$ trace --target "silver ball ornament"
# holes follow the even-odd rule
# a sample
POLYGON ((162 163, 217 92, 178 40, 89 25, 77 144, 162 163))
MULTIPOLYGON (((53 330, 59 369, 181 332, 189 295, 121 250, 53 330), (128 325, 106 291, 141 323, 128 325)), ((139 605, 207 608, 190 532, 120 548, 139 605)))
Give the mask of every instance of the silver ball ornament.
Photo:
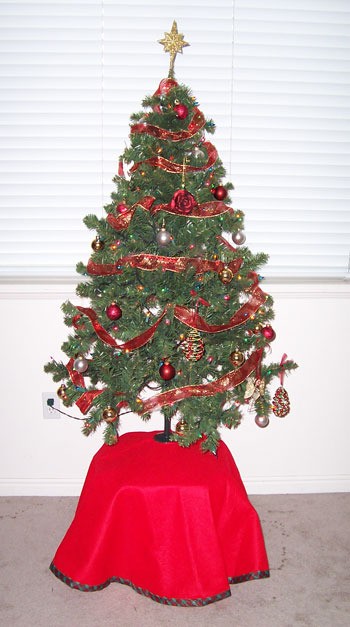
POLYGON ((166 246, 171 242, 172 238, 171 234, 163 227, 157 232, 156 239, 159 246, 166 246))
POLYGON ((82 373, 86 371, 88 367, 88 362, 86 358, 82 356, 80 356, 76 358, 73 364, 73 367, 77 372, 82 373))
POLYGON ((256 415, 255 420, 256 425, 261 428, 264 428, 268 426, 269 424, 269 420, 268 416, 262 416, 256 415))
POLYGON ((246 240, 246 236, 243 231, 237 231, 236 233, 232 235, 232 239, 233 241, 236 245, 240 245, 244 244, 246 240))
POLYGON ((203 151, 197 146, 195 146, 192 151, 191 156, 196 160, 204 159, 205 157, 205 155, 203 151))

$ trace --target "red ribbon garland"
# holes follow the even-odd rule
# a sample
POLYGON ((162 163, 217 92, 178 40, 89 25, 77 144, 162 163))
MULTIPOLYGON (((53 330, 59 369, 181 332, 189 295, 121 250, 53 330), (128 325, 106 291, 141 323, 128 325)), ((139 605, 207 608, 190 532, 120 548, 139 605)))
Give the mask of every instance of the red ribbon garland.
POLYGON ((217 333, 229 330, 246 322, 248 318, 258 310, 261 305, 265 302, 266 296, 260 288, 256 288, 250 301, 244 304, 230 319, 227 323, 220 325, 209 325, 197 312, 178 305, 175 306, 174 315, 179 321, 188 326, 202 332, 209 333, 217 333))
POLYGON ((155 198, 151 196, 145 196, 131 206, 129 212, 116 216, 112 214, 108 214, 106 219, 109 224, 117 231, 121 231, 126 229, 129 225, 136 209, 139 206, 145 210, 150 211, 155 198))
POLYGON ((72 357, 66 365, 71 380, 76 387, 80 387, 85 388, 85 383, 83 375, 77 371, 73 368, 74 361, 76 361, 72 357))
POLYGON ((285 372, 284 365, 286 363, 287 359, 287 355, 285 352, 282 356, 281 360, 280 365, 279 377, 281 386, 283 387, 284 381, 285 372))
POLYGON ((134 338, 123 343, 117 343, 114 338, 110 335, 98 321, 97 313, 92 309, 78 306, 77 309, 88 317, 98 337, 105 343, 111 346, 111 347, 125 351, 131 351, 141 347, 151 340, 155 333, 159 325, 166 313, 166 308, 162 313, 155 323, 144 332, 134 338))
POLYGON ((95 398, 101 394, 104 390, 92 390, 84 392, 80 397, 79 397, 75 403, 79 409, 84 415, 88 412, 92 405, 95 398))
POLYGON ((208 159, 206 164, 200 167, 192 166, 189 165, 185 166, 181 163, 176 163, 160 156, 155 156, 145 160, 136 163, 131 167, 130 172, 131 173, 135 172, 141 165, 147 164, 161 169, 170 173, 182 174, 184 172, 197 172, 206 170, 213 166, 218 158, 218 154, 216 148, 209 142, 203 142, 203 146, 206 150, 208 154, 208 159))
MULTIPOLYGON (((75 403, 82 413, 85 415, 90 408, 93 402, 94 398, 103 392, 103 390, 92 390, 90 391, 86 391, 79 397, 75 403)), ((66 365, 70 378, 72 382, 77 388, 81 388, 86 389, 85 382, 83 375, 77 371, 73 369, 74 359, 72 357, 66 365)))
POLYGON ((227 391, 232 389, 243 382, 260 364, 262 357, 263 349, 259 349, 252 353, 240 368, 230 372, 213 382, 205 384, 186 386, 180 388, 176 388, 156 395, 145 400, 139 413, 142 414, 159 409, 165 406, 170 406, 180 401, 190 397, 212 396, 218 393, 227 391))
POLYGON ((97 264, 90 259, 87 265, 87 270, 88 274, 96 276, 108 276, 123 273, 122 266, 126 265, 143 270, 150 271, 161 269, 173 272, 184 272, 188 267, 193 267, 198 275, 207 272, 220 272, 226 265, 235 275, 241 267, 243 261, 240 257, 234 260, 225 265, 221 260, 207 260, 196 257, 168 257, 157 255, 145 254, 138 254, 130 255, 120 258, 114 264, 97 264))
POLYGON ((131 126, 131 134, 147 134, 163 140, 169 140, 175 142, 186 140, 191 138, 205 126, 205 117, 199 109, 195 108, 193 115, 186 131, 184 130, 176 132, 169 131, 157 126, 145 123, 138 123, 131 126))
MULTIPOLYGON (((244 323, 250 315, 254 314, 265 300, 266 296, 259 287, 256 287, 253 293, 250 301, 246 303, 231 317, 227 323, 220 325, 210 325, 195 311, 182 306, 176 305, 174 309, 174 317, 187 326, 196 330, 208 333, 217 333, 232 329, 244 323)), ((114 348, 126 351, 131 351, 143 346, 152 339, 159 325, 167 312, 167 308, 165 308, 154 324, 141 334, 123 343, 117 343, 114 339, 99 322, 97 314, 93 309, 77 306, 77 309, 88 317, 98 337, 105 343, 114 348)))
POLYGON ((208 201, 210 202, 203 203, 199 205, 194 206, 189 214, 181 214, 178 210, 170 208, 170 204, 163 204, 155 205, 152 209, 153 215, 159 211, 164 211, 171 214, 176 215, 182 215, 188 218, 211 218, 229 212, 234 213, 233 209, 221 201, 208 201))

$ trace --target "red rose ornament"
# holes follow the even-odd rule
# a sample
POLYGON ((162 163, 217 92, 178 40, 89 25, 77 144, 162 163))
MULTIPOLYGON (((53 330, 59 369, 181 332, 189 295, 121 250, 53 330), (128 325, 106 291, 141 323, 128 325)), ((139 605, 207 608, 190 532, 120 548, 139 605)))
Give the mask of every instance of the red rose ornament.
POLYGON ((182 190, 177 190, 174 194, 172 199, 170 203, 170 208, 175 212, 182 214, 189 214, 193 209, 197 207, 197 203, 193 195, 184 189, 180 189, 182 190))

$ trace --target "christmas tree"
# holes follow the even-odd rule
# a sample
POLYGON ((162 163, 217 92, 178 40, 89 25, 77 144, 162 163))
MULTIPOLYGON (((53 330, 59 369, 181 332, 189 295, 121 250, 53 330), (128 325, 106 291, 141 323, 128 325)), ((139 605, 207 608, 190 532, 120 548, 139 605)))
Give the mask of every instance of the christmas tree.
POLYGON ((103 423, 106 444, 117 443, 119 423, 123 415, 134 412, 147 421, 153 411, 161 410, 165 420, 165 428, 159 439, 176 441, 185 447, 202 438, 202 450, 216 451, 222 426, 235 429, 240 423, 247 403, 254 412, 257 426, 266 427, 271 409, 279 417, 289 412, 289 398, 283 386, 283 375, 297 365, 283 356, 281 362, 264 364, 275 333, 270 323, 273 318, 273 300, 260 287, 261 278, 257 271, 268 261, 266 253, 253 254, 245 244, 244 213, 231 207, 232 183, 224 182, 225 170, 215 147, 206 137, 215 132, 214 121, 205 118, 189 88, 177 82, 174 76, 174 58, 187 45, 174 22, 171 31, 160 41, 170 56, 169 76, 162 80, 154 94, 144 99, 141 111, 131 116, 130 143, 121 156, 110 203, 105 207, 106 217, 88 215, 83 222, 96 233, 88 265, 79 262, 76 270, 86 278, 76 288, 77 295, 90 300, 89 308, 64 302, 65 323, 73 330, 61 348, 68 357, 67 364, 53 360, 44 367, 60 385, 58 395, 66 406, 76 404, 85 417, 83 432, 87 436, 103 423), (280 383, 272 401, 268 387, 274 377, 280 383), (169 432, 172 418, 176 421, 175 432, 169 432))

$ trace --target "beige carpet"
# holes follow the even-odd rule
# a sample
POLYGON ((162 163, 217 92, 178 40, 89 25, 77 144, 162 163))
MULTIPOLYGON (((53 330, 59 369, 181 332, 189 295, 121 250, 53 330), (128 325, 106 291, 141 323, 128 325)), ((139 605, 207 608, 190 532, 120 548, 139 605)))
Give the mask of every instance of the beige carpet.
POLYGON ((77 499, 70 497, 0 497, 0 623, 1 627, 108 627, 112 626, 129 627, 185 626, 216 627, 348 627, 350 623, 349 547, 350 543, 350 494, 315 494, 311 495, 279 495, 250 497, 259 514, 264 531, 271 569, 271 579, 249 582, 231 586, 232 597, 202 608, 185 608, 162 606, 138 594, 126 586, 114 583, 101 592, 87 593, 71 590, 47 570, 51 559, 74 514, 77 499))

